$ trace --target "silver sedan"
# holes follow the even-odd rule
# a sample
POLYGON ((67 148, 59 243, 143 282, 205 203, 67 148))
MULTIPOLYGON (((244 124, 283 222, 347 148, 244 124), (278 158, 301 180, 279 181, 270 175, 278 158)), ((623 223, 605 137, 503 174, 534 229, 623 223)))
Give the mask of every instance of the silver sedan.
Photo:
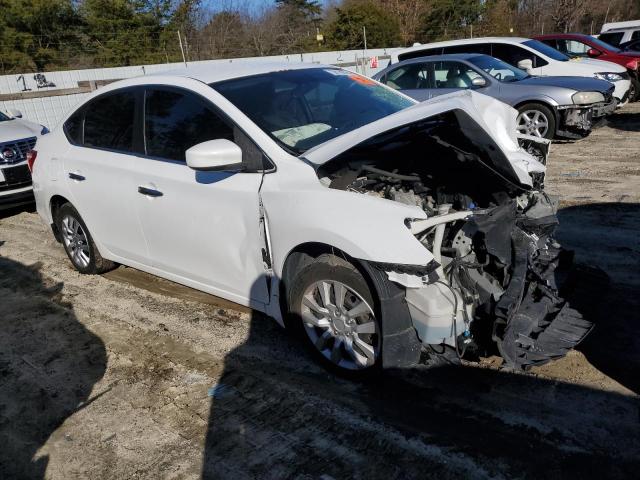
POLYGON ((607 81, 583 77, 536 77, 488 55, 476 54, 452 54, 415 58, 394 64, 375 75, 375 79, 420 101, 424 101, 440 95, 463 89, 472 89, 505 102, 518 110, 518 133, 549 139, 556 137, 580 138, 589 134, 594 122, 613 112, 617 106, 613 95, 614 86, 607 81))

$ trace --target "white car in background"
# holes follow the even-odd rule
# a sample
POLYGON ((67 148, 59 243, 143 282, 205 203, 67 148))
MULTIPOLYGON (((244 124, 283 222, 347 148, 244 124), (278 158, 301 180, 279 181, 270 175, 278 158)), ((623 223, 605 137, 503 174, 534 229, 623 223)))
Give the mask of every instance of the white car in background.
POLYGON ((534 189, 534 178, 544 172, 544 166, 519 147, 515 134, 516 111, 500 101, 469 91, 447 95, 421 104, 368 78, 331 66, 278 63, 230 64, 223 67, 189 68, 173 74, 146 76, 113 83, 89 95, 39 147, 33 171, 37 211, 63 246, 76 270, 91 275, 124 264, 262 311, 295 330, 321 363, 342 373, 359 374, 378 369, 417 364, 421 355, 459 357, 497 347, 511 368, 525 369, 563 355, 586 335, 592 326, 559 297, 552 277, 561 250, 551 235, 556 222, 555 209, 547 195, 534 189))
POLYGON ((10 110, 7 114, 0 112, 0 209, 12 208, 21 205, 33 203, 33 196, 28 161, 29 152, 34 148, 39 137, 48 133, 48 129, 42 125, 22 119, 22 114, 16 110, 10 110))
POLYGON ((479 53, 492 56, 499 59, 532 75, 541 76, 577 76, 597 78, 611 82, 614 86, 614 96, 620 105, 627 102, 630 88, 630 78, 625 67, 611 62, 587 58, 579 58, 573 59, 553 48, 537 40, 514 37, 487 37, 485 38, 464 39, 416 45, 412 47, 392 52, 390 64, 417 57, 458 53, 479 53))
POLYGON ((634 21, 612 22, 603 24, 601 32, 598 36, 599 39, 607 43, 616 47, 620 46, 620 44, 640 39, 640 20, 632 20, 634 21))

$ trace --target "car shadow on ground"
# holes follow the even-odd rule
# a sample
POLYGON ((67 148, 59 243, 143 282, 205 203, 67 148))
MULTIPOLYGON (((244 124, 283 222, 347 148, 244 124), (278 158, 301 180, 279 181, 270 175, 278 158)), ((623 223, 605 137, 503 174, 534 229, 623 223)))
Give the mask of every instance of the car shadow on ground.
POLYGON ((280 330, 271 319, 254 312, 247 341, 226 356, 224 373, 210 391, 211 403, 202 470, 202 478, 267 479, 412 478, 631 478, 640 467, 640 443, 639 406, 637 398, 528 375, 472 366, 418 367, 403 371, 391 371, 363 382, 347 381, 328 374, 313 363, 296 338, 280 330))
POLYGON ((626 112, 623 110, 617 112, 613 115, 607 116, 607 126, 616 129, 624 131, 631 131, 635 132, 640 131, 640 113, 626 112))
POLYGON ((36 207, 35 203, 30 203, 30 204, 13 207, 0 209, 0 220, 16 215, 22 212, 36 213, 36 207))
POLYGON ((640 205, 628 203, 599 203, 573 206, 559 210, 558 214, 560 225, 556 236, 565 248, 574 250, 576 263, 599 268, 608 274, 611 283, 606 289, 598 279, 593 280, 588 273, 575 279, 581 283, 583 287, 568 295, 569 302, 595 324, 594 330, 579 347, 593 366, 634 392, 640 395, 640 205))
POLYGON ((50 436, 68 417, 88 403, 89 396, 95 383, 103 376, 106 368, 106 351, 103 342, 88 330, 77 320, 71 307, 61 301, 62 283, 54 283, 41 276, 39 264, 28 266, 0 256, 0 478, 31 479, 45 478, 48 456, 33 457, 50 436))

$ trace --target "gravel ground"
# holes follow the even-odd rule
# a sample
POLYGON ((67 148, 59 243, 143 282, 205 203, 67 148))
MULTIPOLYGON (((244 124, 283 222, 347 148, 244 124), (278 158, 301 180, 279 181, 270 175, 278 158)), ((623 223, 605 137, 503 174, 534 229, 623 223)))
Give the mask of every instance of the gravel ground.
POLYGON ((0 478, 212 478, 321 479, 362 478, 637 478, 640 461, 640 270, 640 104, 626 106, 606 125, 581 142, 552 145, 547 189, 561 198, 559 237, 581 262, 604 269, 611 277, 611 290, 582 292, 573 299, 597 325, 587 341, 566 358, 523 375, 500 371, 498 358, 485 358, 480 364, 394 372, 374 382, 356 384, 334 378, 313 364, 295 342, 270 319, 218 299, 124 267, 103 276, 84 276, 74 272, 61 247, 33 212, 4 212, 0 222, 0 478))

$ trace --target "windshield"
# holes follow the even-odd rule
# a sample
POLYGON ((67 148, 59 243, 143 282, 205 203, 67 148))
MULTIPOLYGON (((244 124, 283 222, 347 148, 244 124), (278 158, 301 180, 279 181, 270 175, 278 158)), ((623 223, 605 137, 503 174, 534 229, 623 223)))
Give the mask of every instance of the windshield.
POLYGON ((605 42, 597 38, 592 37, 592 38, 588 39, 597 46, 605 50, 608 50, 612 52, 617 53, 621 51, 620 49, 605 42))
POLYGON ((499 81, 507 83, 522 80, 530 76, 527 73, 502 61, 487 55, 483 55, 471 58, 470 57, 469 61, 499 81))
POLYGON ((319 144, 415 104, 412 100, 368 78, 345 70, 326 68, 315 68, 275 72, 214 83, 210 86, 224 96, 289 152, 299 155, 319 144))
POLYGON ((528 40, 522 43, 522 44, 531 48, 537 51, 554 60, 559 61, 569 61, 570 59, 568 56, 549 46, 539 41, 535 40, 528 40))

